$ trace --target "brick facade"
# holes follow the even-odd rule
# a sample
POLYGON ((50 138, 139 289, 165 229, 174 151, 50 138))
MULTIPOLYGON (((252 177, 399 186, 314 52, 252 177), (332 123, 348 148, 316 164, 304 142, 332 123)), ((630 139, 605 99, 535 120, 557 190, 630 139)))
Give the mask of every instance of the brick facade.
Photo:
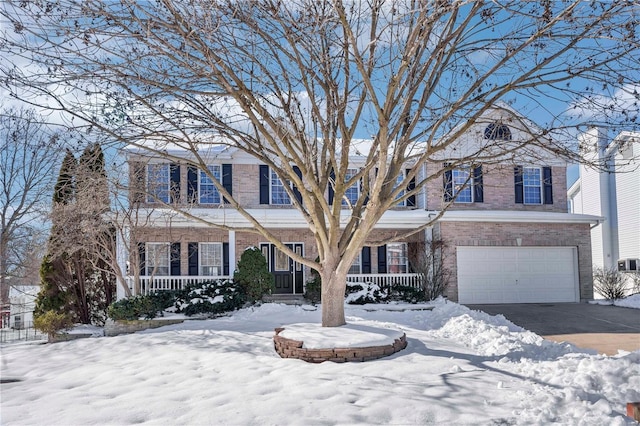
POLYGON ((517 246, 517 238, 520 238, 522 247, 558 246, 577 247, 578 257, 578 270, 580 287, 579 291, 581 300, 593 299, 591 247, 589 224, 509 223, 455 222, 441 222, 436 228, 434 235, 443 240, 447 244, 444 253, 444 266, 452 272, 450 283, 447 290, 447 297, 454 301, 458 301, 456 246, 517 246))
MULTIPOLYGON (((484 198, 483 202, 467 203, 454 202, 448 210, 503 210, 518 211, 567 212, 566 175, 566 167, 552 166, 553 204, 519 204, 515 202, 514 167, 511 163, 506 165, 484 165, 482 170, 483 180, 484 198)), ((428 182, 426 187, 427 199, 427 210, 441 210, 444 204, 444 177, 439 177, 428 182)), ((443 167, 442 163, 427 165, 427 168, 443 167)))

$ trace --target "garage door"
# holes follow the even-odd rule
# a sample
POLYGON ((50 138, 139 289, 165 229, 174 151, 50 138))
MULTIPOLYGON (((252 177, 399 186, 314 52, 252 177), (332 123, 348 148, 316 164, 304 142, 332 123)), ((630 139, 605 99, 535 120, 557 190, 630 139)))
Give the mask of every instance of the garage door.
POLYGON ((457 247, 458 303, 476 304, 511 303, 578 302, 579 298, 578 285, 577 250, 573 247, 457 247))

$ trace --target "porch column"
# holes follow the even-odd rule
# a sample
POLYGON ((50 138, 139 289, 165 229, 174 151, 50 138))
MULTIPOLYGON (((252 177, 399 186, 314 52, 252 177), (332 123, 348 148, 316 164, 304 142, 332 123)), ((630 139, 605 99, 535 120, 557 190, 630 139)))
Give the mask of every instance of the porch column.
POLYGON ((236 267, 236 234, 234 230, 228 230, 229 256, 229 275, 232 277, 236 267))

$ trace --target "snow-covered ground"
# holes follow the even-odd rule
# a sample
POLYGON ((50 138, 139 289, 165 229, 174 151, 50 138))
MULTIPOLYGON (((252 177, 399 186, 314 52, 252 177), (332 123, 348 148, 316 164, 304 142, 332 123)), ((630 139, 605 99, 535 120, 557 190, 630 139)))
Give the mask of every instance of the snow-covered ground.
MULTIPOLYGON (((628 425, 637 424, 624 415, 627 402, 640 401, 640 351, 610 357, 580 350, 570 345, 550 342, 505 320, 501 315, 495 317, 452 303, 437 302, 432 311, 396 306, 394 310, 347 306, 347 318, 353 329, 396 329, 406 333, 409 347, 389 357, 363 363, 336 364, 332 363, 310 364, 297 360, 279 358, 272 346, 275 326, 320 322, 320 311, 314 307, 267 304, 213 320, 192 320, 185 323, 118 337, 85 339, 55 344, 17 344, 2 346, 2 378, 21 380, 1 385, 1 425, 75 425, 106 424, 207 425, 285 424, 306 425, 355 424, 407 424, 466 425, 507 424, 628 425)), ((313 333, 312 327, 296 326, 299 333, 313 333)))

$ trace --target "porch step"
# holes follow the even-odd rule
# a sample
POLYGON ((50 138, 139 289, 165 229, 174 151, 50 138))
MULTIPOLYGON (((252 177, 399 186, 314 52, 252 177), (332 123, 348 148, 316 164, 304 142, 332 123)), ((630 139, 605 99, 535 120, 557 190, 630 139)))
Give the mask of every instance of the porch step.
POLYGON ((266 303, 280 303, 290 305, 301 305, 305 304, 305 300, 302 295, 284 294, 276 294, 272 295, 267 295, 263 296, 262 301, 266 303))

